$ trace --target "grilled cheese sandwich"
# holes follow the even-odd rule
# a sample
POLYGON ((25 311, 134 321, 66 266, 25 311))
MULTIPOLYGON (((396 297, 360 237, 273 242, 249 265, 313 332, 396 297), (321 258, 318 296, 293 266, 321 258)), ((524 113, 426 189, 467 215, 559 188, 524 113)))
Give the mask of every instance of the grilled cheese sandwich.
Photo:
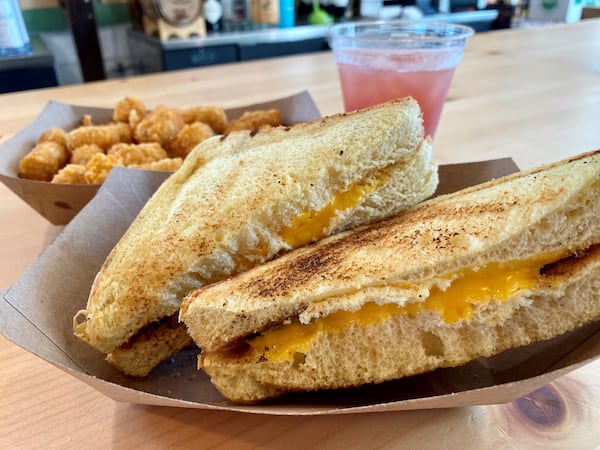
POLYGON ((415 100, 408 98, 386 103, 352 113, 326 117, 309 123, 257 132, 234 132, 204 141, 189 154, 181 168, 167 179, 147 203, 103 264, 92 286, 87 305, 74 319, 74 334, 106 355, 109 362, 128 375, 144 376, 161 361, 192 342, 183 325, 172 326, 170 318, 177 314, 182 300, 189 291, 245 271, 290 250, 331 234, 388 217, 429 197, 437 188, 438 178, 429 139, 424 136, 421 113, 415 100))
POLYGON ((224 396, 234 402, 253 403, 294 391, 344 388, 420 374, 441 367, 453 367, 509 349, 554 337, 600 318, 600 150, 508 176, 457 192, 428 200, 387 220, 328 237, 232 278, 191 292, 180 307, 180 318, 201 350, 198 364, 224 396))

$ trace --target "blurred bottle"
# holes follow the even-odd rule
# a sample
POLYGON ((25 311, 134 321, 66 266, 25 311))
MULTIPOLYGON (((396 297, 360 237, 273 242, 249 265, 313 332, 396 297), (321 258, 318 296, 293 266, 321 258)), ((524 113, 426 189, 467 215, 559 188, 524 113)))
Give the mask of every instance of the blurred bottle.
POLYGON ((278 26, 280 13, 279 8, 279 0, 251 0, 251 19, 253 23, 262 27, 273 26, 278 26))
POLYGON ((295 24, 295 0, 279 0, 279 28, 292 28, 295 24))
POLYGON ((250 27, 248 15, 248 10, 246 0, 222 0, 223 10, 223 26, 225 31, 239 31, 249 29, 250 27))
POLYGON ((206 27, 207 33, 211 33, 218 32, 222 31, 223 27, 223 7, 220 0, 205 0, 203 6, 203 15, 206 23, 206 27))
POLYGON ((0 0, 0 56, 9 56, 25 54, 31 52, 31 46, 29 36, 25 25, 20 7, 17 0, 0 0))

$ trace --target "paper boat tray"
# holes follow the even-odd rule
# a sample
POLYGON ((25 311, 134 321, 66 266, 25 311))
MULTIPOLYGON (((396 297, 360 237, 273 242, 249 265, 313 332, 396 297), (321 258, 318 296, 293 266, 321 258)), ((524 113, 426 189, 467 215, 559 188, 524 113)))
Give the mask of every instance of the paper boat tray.
MULTIPOLYGON (((494 358, 481 359, 459 368, 447 369, 386 383, 336 391, 289 395, 265 404, 248 406, 230 404, 216 391, 206 376, 196 368, 196 350, 185 351, 161 364, 147 378, 137 379, 126 377, 105 362, 102 355, 72 336, 72 318, 77 311, 84 308, 92 281, 105 258, 147 200, 168 174, 118 168, 113 170, 92 201, 74 218, 14 285, 5 292, 0 303, 0 330, 6 338, 74 376, 115 400, 143 404, 275 414, 308 415, 455 407, 509 402, 534 390, 559 377, 584 365, 600 355, 600 323, 596 323, 550 341, 506 352, 494 358)), ((448 192, 517 170, 511 159, 441 166, 439 193, 448 192)))

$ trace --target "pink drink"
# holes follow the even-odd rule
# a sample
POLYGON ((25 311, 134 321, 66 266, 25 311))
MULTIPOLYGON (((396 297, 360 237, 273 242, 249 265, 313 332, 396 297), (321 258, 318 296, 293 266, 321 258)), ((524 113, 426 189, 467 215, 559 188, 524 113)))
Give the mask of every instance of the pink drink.
POLYGON ((422 22, 388 21, 362 22, 335 24, 329 32, 329 41, 338 68, 346 112, 397 98, 411 96, 417 100, 423 113, 425 134, 434 136, 455 70, 461 59, 467 38, 474 33, 473 29, 465 26, 446 23, 422 22))
POLYGON ((381 70, 367 66, 339 63, 338 67, 344 102, 345 110, 349 111, 362 108, 396 98, 411 96, 417 100, 423 113, 425 134, 430 136, 434 135, 453 76, 455 67, 445 68, 437 70, 423 70, 405 71, 381 70))

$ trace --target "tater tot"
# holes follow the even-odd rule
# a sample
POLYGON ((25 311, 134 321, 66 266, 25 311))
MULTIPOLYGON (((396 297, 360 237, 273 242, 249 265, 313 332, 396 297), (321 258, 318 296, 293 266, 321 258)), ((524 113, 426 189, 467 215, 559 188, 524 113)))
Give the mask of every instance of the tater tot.
POLYGON ((110 148, 107 153, 109 155, 114 155, 120 159, 124 165, 128 166, 136 164, 144 164, 154 162, 168 157, 167 152, 157 143, 142 143, 140 144, 117 144, 110 148))
POLYGON ((176 171, 181 165, 183 161, 182 158, 177 157, 175 158, 167 158, 157 161, 149 163, 130 166, 137 168, 158 171, 176 171))
POLYGON ((132 130, 134 130, 141 121, 143 117, 144 116, 140 117, 140 116, 136 110, 131 110, 129 114, 128 123, 132 130))
POLYGON ((55 127, 45 131, 41 134, 38 140, 38 143, 49 141, 55 142, 60 144, 66 147, 66 134, 64 130, 60 128, 55 127))
POLYGON ((75 164, 68 164, 60 170, 52 179, 52 183, 67 184, 85 184, 86 182, 85 175, 86 169, 85 165, 75 164))
POLYGON ((130 120, 132 112, 135 112, 136 117, 140 120, 144 117, 146 112, 146 108, 143 102, 137 98, 131 97, 125 97, 116 104, 114 109, 113 116, 113 121, 118 122, 122 122, 127 123, 131 125, 130 120))
POLYGON ((79 126, 71 131, 56 127, 48 129, 41 134, 36 145, 19 163, 18 177, 57 183, 103 183, 114 166, 125 166, 151 170, 176 171, 190 152, 203 141, 216 135, 238 130, 260 130, 281 125, 281 114, 277 109, 247 111, 238 119, 230 121, 224 108, 216 106, 198 106, 185 109, 161 105, 148 112, 143 101, 137 98, 126 96, 117 102, 112 112, 112 122, 95 125, 90 114, 82 114, 79 126))
POLYGON ((227 126, 228 120, 224 108, 213 106, 201 106, 189 108, 183 111, 183 119, 188 125, 197 122, 207 123, 217 134, 222 134, 227 126))
POLYGON ((84 126, 74 129, 66 135, 66 140, 67 148, 72 151, 75 149, 84 145, 95 144, 106 151, 113 145, 121 142, 130 143, 132 140, 132 134, 131 129, 128 124, 118 122, 113 124, 90 126, 84 126))
POLYGON ((45 141, 38 144, 24 157, 20 160, 18 173, 21 178, 43 181, 51 181, 53 177, 67 162, 69 158, 69 151, 62 145, 53 141, 45 141))
POLYGON ((95 144, 87 144, 76 148, 72 151, 70 159, 70 163, 85 166, 90 159, 97 153, 104 153, 102 148, 95 144))
POLYGON ((264 128, 265 126, 270 127, 275 127, 282 124, 280 111, 276 109, 272 109, 268 110, 259 110, 246 112, 238 119, 230 121, 226 128, 225 132, 228 133, 232 131, 245 130, 258 130, 264 128))
POLYGON ((84 176, 87 183, 103 183, 114 166, 122 166, 124 165, 118 156, 114 155, 109 155, 102 153, 94 155, 94 156, 87 164, 84 176))
POLYGON ((169 108, 161 105, 156 108, 141 121, 134 130, 134 137, 139 142, 155 142, 160 143, 163 148, 169 153, 171 152, 171 147, 179 132, 185 124, 181 110, 174 108, 169 108))
POLYGON ((196 122, 189 125, 185 125, 179 133, 175 141, 172 146, 172 150, 171 155, 173 156, 185 158, 193 148, 201 142, 215 135, 215 133, 211 127, 205 123, 200 122, 196 122))
POLYGON ((81 126, 93 126, 93 122, 90 114, 85 114, 82 119, 81 126))

